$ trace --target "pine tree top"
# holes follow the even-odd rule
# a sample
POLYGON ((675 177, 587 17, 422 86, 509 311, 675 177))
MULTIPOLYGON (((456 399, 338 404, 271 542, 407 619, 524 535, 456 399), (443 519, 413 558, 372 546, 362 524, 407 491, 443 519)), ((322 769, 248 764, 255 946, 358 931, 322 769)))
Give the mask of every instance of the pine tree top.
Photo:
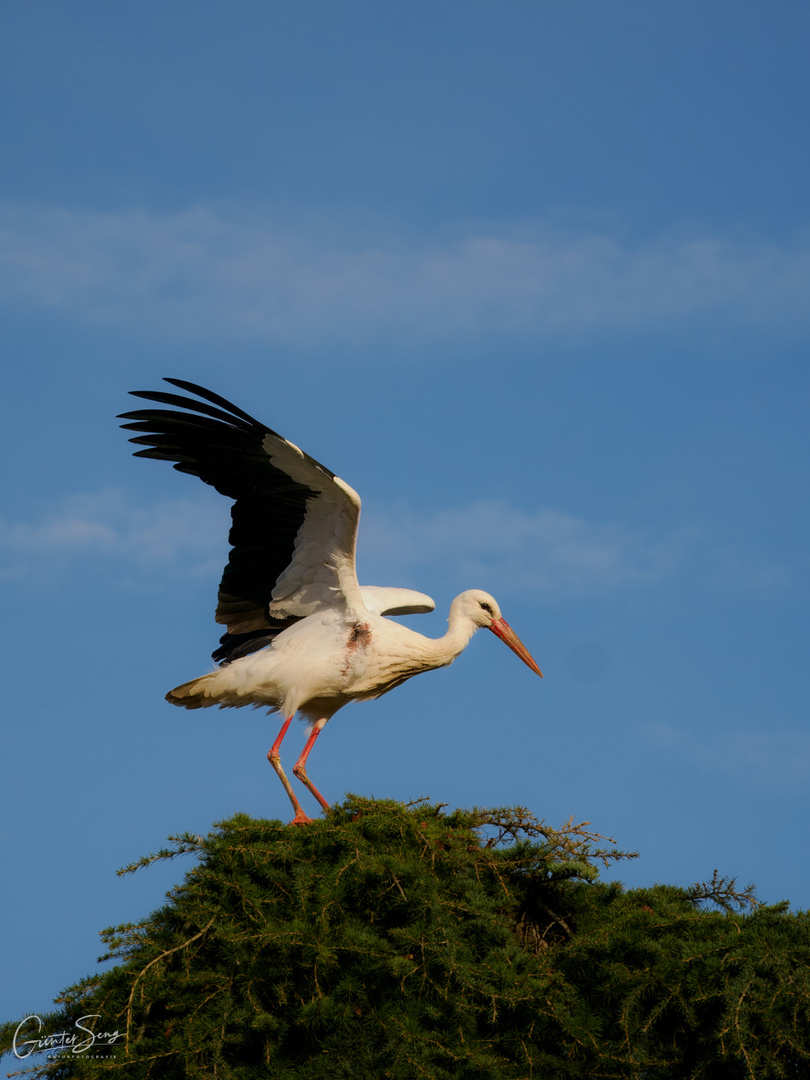
MULTIPOLYGON (((185 835, 121 872, 189 853, 198 858, 161 908, 139 923, 109 928, 102 935, 115 967, 78 983, 56 999, 62 1009, 43 1019, 43 1032, 72 1028, 81 1016, 92 1030, 120 1033, 101 1057, 66 1052, 50 1063, 37 1054, 26 1060, 31 1076, 217 1077, 221 1080, 266 1076, 304 1080, 344 1078, 454 1078, 597 1077, 795 1077, 810 1058, 810 918, 757 903, 752 891, 718 876, 703 885, 628 890, 599 880, 598 866, 632 856, 582 823, 551 829, 523 808, 454 811, 420 800, 410 805, 350 796, 324 819, 302 829, 236 814, 205 837, 185 835)), ((3 1048, 11 1044, 18 1021, 2 1027, 3 1048)))

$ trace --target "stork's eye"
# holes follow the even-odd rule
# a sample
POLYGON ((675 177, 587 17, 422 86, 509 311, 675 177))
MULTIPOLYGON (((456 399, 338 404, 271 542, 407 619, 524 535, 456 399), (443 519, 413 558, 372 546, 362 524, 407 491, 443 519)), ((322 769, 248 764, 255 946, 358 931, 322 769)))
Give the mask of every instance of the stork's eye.
POLYGON ((493 609, 491 607, 487 602, 480 602, 480 607, 491 615, 494 615, 493 609))

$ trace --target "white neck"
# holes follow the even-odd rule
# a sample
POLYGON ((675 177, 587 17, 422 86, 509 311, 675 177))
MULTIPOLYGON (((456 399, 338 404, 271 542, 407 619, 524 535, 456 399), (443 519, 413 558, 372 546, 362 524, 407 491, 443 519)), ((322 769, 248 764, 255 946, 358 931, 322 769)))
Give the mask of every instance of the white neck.
POLYGON ((426 651, 429 655, 432 665, 438 667, 448 665, 461 654, 478 628, 468 616, 457 609, 455 605, 451 605, 448 630, 440 639, 424 639, 426 643, 426 651))

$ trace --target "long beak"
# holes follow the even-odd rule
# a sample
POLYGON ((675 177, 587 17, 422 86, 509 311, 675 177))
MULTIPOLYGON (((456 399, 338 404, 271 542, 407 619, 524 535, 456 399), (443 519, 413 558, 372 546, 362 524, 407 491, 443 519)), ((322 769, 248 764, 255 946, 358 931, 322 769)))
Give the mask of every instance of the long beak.
POLYGON ((492 621, 489 627, 495 635, 501 639, 521 660, 537 674, 542 677, 541 670, 519 638, 503 618, 492 621))

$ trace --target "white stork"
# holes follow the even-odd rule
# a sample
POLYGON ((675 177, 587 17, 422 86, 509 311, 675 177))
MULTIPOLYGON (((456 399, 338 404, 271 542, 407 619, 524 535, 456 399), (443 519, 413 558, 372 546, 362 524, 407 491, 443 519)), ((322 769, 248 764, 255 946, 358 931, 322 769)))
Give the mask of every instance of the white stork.
POLYGON ((431 640, 383 616, 433 611, 433 599, 413 590, 358 585, 354 551, 362 501, 352 488, 294 445, 215 393, 181 379, 164 380, 199 397, 202 401, 167 392, 135 391, 134 396, 173 407, 140 409, 121 414, 125 428, 140 433, 130 441, 145 446, 136 456, 172 461, 176 469, 196 476, 233 501, 229 559, 219 587, 216 621, 228 628, 213 656, 219 668, 170 690, 166 700, 183 708, 265 706, 286 718, 268 756, 294 807, 293 824, 309 824, 280 762, 280 746, 296 711, 310 722, 310 735, 292 771, 327 811, 330 806, 307 776, 306 761, 326 722, 347 702, 377 698, 416 674, 450 664, 463 651, 477 628, 488 627, 540 676, 540 668, 502 616, 494 597, 480 590, 465 591, 450 606, 448 633, 431 640))

